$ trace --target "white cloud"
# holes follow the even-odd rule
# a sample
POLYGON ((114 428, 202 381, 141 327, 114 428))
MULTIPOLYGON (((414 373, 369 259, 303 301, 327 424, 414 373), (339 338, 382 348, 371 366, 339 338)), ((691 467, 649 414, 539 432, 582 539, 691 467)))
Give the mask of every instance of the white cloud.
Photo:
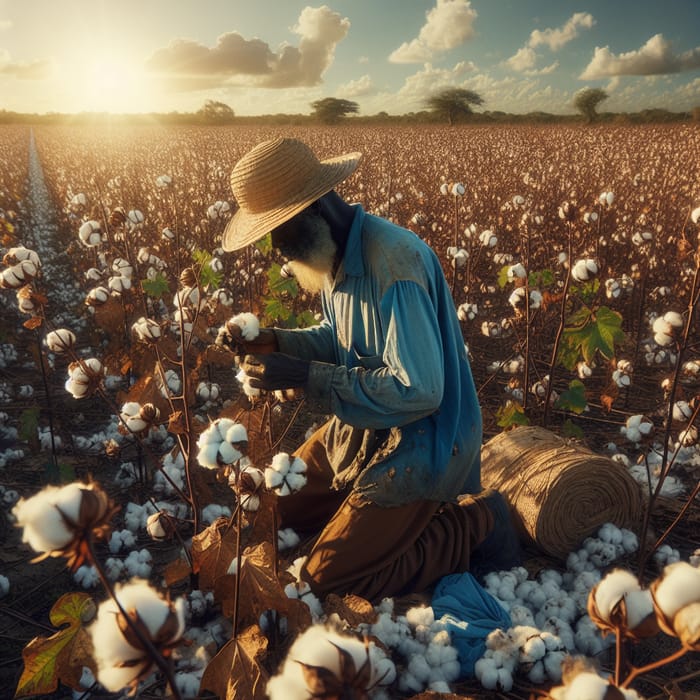
POLYGON ((48 59, 40 59, 28 62, 22 62, 13 61, 9 52, 0 48, 0 75, 11 76, 21 80, 42 80, 51 76, 54 70, 54 64, 52 60, 48 59))
POLYGON ((509 67, 516 71, 521 72, 532 69, 534 66, 538 57, 536 52, 531 48, 526 46, 521 48, 505 62, 509 67))
POLYGON ((521 48, 512 56, 503 63, 513 70, 531 75, 543 75, 551 73, 559 66, 556 61, 543 69, 534 69, 539 56, 534 49, 545 44, 551 51, 557 51, 578 36, 580 28, 590 28, 597 22, 591 14, 579 12, 572 15, 565 24, 558 28, 549 28, 542 30, 532 30, 527 44, 521 48))
POLYGON ((655 34, 640 49, 616 55, 612 53, 608 47, 596 47, 591 61, 579 77, 583 80, 589 80, 607 77, 625 75, 657 75, 682 72, 692 70, 700 67, 700 46, 679 55, 674 54, 670 44, 661 34, 655 34))
POLYGON ((452 69, 446 68, 435 68, 429 63, 424 65, 423 69, 408 77, 396 95, 402 103, 412 105, 410 109, 415 110, 417 102, 422 105, 431 93, 445 87, 459 86, 466 76, 474 72, 475 68, 474 64, 470 62, 459 62, 452 69))
POLYGON ((10 20, 4 20, 0 19, 0 31, 8 30, 8 29, 12 28, 13 24, 14 23, 10 20))
POLYGON ((369 62, 369 57, 362 55, 357 58, 359 64, 368 64, 369 62))
POLYGON ((542 30, 532 30, 528 45, 531 49, 541 45, 547 45, 552 51, 556 51, 560 49, 578 36, 580 28, 589 29, 597 22, 590 13, 577 12, 563 25, 559 28, 550 28, 542 30))
POLYGON ((436 6, 426 13, 426 22, 420 30, 418 37, 404 43, 390 54, 389 61, 395 63, 422 63, 430 61, 434 55, 456 48, 475 35, 474 25, 477 15, 476 11, 472 8, 470 0, 437 0, 436 6))
POLYGON ((187 90, 210 89, 225 85, 244 85, 275 88, 308 87, 320 84, 324 73, 333 62, 336 45, 346 36, 350 26, 350 21, 324 5, 317 8, 307 6, 301 12, 296 25, 290 29, 300 37, 298 47, 286 44, 274 52, 266 42, 256 38, 248 40, 236 32, 227 32, 218 37, 216 45, 210 48, 190 39, 175 39, 166 47, 156 50, 146 62, 146 67, 159 75, 171 90, 187 90))
POLYGON ((375 92, 375 87, 370 76, 366 74, 355 80, 352 80, 338 87, 336 91, 336 96, 341 98, 350 99, 371 94, 375 92))

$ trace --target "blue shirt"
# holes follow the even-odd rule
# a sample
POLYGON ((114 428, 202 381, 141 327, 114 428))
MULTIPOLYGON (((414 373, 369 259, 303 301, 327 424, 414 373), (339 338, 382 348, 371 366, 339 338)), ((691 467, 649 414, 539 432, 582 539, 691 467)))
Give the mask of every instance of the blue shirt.
POLYGON ((459 494, 480 491, 481 412, 452 295, 436 255, 417 235, 384 219, 365 213, 360 205, 354 205, 355 213, 345 251, 333 282, 322 293, 323 322, 313 328, 275 331, 281 352, 312 360, 306 394, 323 412, 334 414, 340 422, 361 430, 389 430, 389 436, 354 481, 353 489, 379 505, 393 506, 421 499, 443 501, 452 500, 459 494))

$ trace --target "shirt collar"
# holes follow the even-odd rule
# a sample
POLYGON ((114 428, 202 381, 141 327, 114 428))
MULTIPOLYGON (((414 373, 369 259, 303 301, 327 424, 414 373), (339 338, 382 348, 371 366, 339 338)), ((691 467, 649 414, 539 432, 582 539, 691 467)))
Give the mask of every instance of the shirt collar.
POLYGON ((365 216, 366 215, 360 203, 351 205, 355 210, 354 217, 350 228, 343 258, 336 277, 336 283, 340 282, 347 275, 357 277, 364 276, 365 268, 363 257, 362 234, 365 216))

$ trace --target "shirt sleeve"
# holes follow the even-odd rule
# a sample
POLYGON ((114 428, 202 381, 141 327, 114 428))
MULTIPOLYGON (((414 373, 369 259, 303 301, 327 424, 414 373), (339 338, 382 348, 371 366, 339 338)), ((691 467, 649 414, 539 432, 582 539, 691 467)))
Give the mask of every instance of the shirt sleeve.
POLYGON ((399 281, 390 286, 382 298, 380 304, 381 325, 385 333, 385 342, 381 357, 357 358, 359 365, 351 368, 318 361, 311 362, 307 394, 321 411, 334 414, 344 422, 355 427, 380 429, 401 426, 431 414, 441 405, 444 388, 444 356, 438 318, 430 298, 423 286, 411 281, 399 281))
POLYGON ((275 328, 274 332, 279 346, 280 352, 310 361, 314 360, 329 363, 335 363, 335 340, 332 329, 328 321, 324 321, 319 325, 303 329, 285 329, 275 328))

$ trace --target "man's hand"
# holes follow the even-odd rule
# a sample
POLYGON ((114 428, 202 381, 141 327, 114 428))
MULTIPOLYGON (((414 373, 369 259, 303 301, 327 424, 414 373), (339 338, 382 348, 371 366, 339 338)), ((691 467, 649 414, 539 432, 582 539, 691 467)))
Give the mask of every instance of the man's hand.
POLYGON ((277 352, 262 355, 246 355, 241 367, 248 376, 252 387, 268 391, 293 388, 304 387, 308 381, 310 362, 292 356, 277 352))
POLYGON ((263 355, 279 351, 279 348, 275 334, 272 329, 260 329, 258 336, 252 340, 245 340, 243 336, 241 328, 237 325, 232 323, 227 323, 220 328, 214 344, 229 348, 236 355, 241 357, 249 354, 258 355, 263 355))

